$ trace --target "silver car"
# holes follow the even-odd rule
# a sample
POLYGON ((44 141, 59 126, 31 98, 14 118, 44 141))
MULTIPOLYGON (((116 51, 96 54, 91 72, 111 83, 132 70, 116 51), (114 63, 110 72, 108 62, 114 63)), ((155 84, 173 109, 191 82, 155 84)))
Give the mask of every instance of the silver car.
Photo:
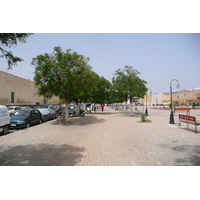
POLYGON ((42 118, 43 122, 57 118, 56 117, 56 112, 50 108, 38 108, 38 109, 42 115, 42 118))

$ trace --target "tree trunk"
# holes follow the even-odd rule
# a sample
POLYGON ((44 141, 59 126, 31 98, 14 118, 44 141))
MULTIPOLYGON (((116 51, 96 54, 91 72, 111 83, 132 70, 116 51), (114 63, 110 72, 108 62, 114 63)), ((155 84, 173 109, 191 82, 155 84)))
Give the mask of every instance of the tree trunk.
POLYGON ((132 97, 130 98, 131 110, 131 115, 133 115, 133 108, 132 101, 132 97))
POLYGON ((66 103, 65 110, 65 122, 68 122, 69 120, 69 116, 68 107, 68 103, 66 103))
POLYGON ((77 114, 75 115, 78 115, 79 117, 80 113, 80 103, 77 101, 79 100, 75 101, 77 109, 76 107, 76 111, 79 111, 75 113, 77 114))
POLYGON ((80 105, 81 104, 77 103, 77 107, 78 113, 76 113, 79 117, 80 114, 80 105))

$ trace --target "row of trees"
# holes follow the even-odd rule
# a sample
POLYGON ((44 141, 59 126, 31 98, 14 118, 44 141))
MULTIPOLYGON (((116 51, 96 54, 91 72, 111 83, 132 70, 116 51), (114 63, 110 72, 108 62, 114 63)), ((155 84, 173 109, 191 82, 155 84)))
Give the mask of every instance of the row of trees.
MULTIPOLYGON (((127 102, 129 98, 131 103, 134 97, 141 98, 147 93, 146 82, 138 77, 140 73, 131 66, 125 66, 123 70, 119 69, 113 74, 112 84, 103 77, 101 77, 93 71, 91 66, 88 63, 90 59, 73 51, 70 49, 63 51, 61 47, 55 47, 52 54, 47 54, 39 55, 32 59, 32 63, 35 67, 35 73, 34 80, 38 89, 38 94, 50 99, 53 95, 58 96, 61 100, 67 104, 71 102, 79 103, 80 102, 109 103, 116 103, 127 102)), ((5 58, 8 64, 8 69, 12 69, 12 65, 17 65, 17 62, 23 61, 21 57, 14 56, 12 52, 6 49, 17 45, 19 42, 26 43, 26 39, 33 34, 25 33, 0 33, 0 57, 5 58)), ((66 114, 65 118, 68 122, 68 111, 66 110, 66 114)), ((68 109, 67 105, 65 109, 68 109)))
MULTIPOLYGON (((112 80, 112 84, 107 80, 103 77, 101 77, 93 71, 91 66, 88 63, 90 59, 69 49, 63 51, 61 47, 55 47, 52 54, 47 53, 43 55, 39 55, 32 60, 32 65, 36 66, 34 80, 38 89, 38 94, 50 99, 54 95, 59 97, 67 105, 72 102, 78 103, 83 102, 106 103, 127 102, 129 98, 131 102, 134 97, 142 98, 145 94, 147 90, 145 85, 147 81, 141 80, 138 76, 139 72, 130 66, 125 66, 123 70, 119 69, 115 72, 112 80)), ((65 120, 68 121, 68 106, 66 106, 66 112, 65 120)))

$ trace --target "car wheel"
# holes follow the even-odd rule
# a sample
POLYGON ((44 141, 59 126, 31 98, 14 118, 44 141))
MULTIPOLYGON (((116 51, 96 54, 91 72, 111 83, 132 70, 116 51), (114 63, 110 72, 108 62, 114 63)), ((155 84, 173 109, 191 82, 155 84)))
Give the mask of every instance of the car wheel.
POLYGON ((39 121, 39 123, 40 125, 43 121, 41 118, 39 121))
POLYGON ((7 135, 9 131, 8 126, 5 126, 3 129, 2 134, 6 135, 6 133, 7 135))
POLYGON ((26 128, 29 128, 30 127, 30 123, 29 122, 26 124, 26 128))

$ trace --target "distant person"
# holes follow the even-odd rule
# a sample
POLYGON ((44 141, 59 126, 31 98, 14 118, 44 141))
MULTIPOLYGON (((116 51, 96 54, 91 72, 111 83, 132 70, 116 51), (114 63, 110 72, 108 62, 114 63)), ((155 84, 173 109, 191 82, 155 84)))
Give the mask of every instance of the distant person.
POLYGON ((101 104, 102 112, 103 112, 105 105, 106 104, 101 104))

